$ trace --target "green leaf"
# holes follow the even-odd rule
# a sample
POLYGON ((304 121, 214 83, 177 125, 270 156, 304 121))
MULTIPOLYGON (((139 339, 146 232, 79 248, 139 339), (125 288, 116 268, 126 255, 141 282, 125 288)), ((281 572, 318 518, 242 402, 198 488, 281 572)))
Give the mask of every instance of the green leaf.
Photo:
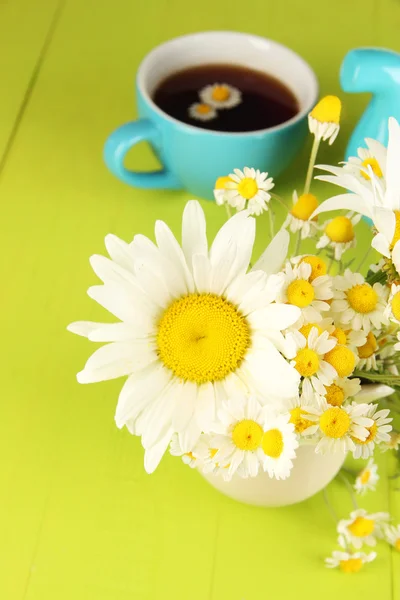
POLYGON ((391 387, 396 387, 400 388, 400 375, 395 375, 388 373, 367 372, 358 370, 355 370, 353 374, 354 377, 358 377, 362 379, 367 380, 372 382, 385 384, 391 387))

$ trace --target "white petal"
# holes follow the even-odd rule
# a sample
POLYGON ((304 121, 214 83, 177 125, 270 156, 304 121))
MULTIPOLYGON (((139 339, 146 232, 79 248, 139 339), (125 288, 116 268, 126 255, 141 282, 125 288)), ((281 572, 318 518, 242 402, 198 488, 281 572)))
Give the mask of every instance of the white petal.
POLYGON ((201 434, 201 430, 194 415, 187 427, 183 430, 179 432, 179 442, 184 453, 191 452, 195 446, 201 434))
POLYGON ((254 350, 250 350, 245 358, 243 366, 250 380, 253 380, 255 386, 261 393, 265 394, 266 399, 289 398, 295 397, 298 392, 298 386, 300 377, 297 371, 288 363, 271 343, 265 340, 262 351, 254 350))
POLYGON ((192 265, 192 259, 193 255, 198 254, 206 256, 208 255, 208 246, 206 234, 206 222, 204 213, 198 201, 192 200, 187 203, 184 210, 182 222, 182 247, 189 269, 192 265))
POLYGON ((154 307, 151 303, 146 304, 144 301, 144 295, 140 297, 140 293, 135 294, 133 291, 128 291, 124 285, 114 284, 111 286, 103 285, 97 286, 93 286, 88 289, 88 295, 120 320, 129 322, 136 323, 139 315, 141 319, 150 325, 152 321, 151 317, 153 313, 154 307))
POLYGON ((290 240, 290 236, 286 229, 281 229, 272 240, 264 252, 255 264, 252 271, 261 270, 269 274, 274 274, 280 272, 284 262, 285 262, 288 250, 290 240))
POLYGON ((129 419, 135 419, 146 406, 155 398, 160 395, 171 379, 171 373, 161 365, 152 365, 142 371, 130 376, 125 383, 120 393, 116 410, 115 420, 118 427, 122 427, 129 419))
POLYGON ((173 297, 164 280, 153 273, 149 267, 145 265, 136 265, 135 271, 137 283, 146 295, 148 299, 149 304, 152 304, 164 309, 172 301, 173 297))
POLYGON ((211 270, 211 280, 210 291, 218 295, 222 295, 225 291, 227 287, 237 275, 237 260, 242 260, 238 256, 238 249, 236 244, 233 242, 226 246, 225 255, 219 255, 218 260, 215 260, 211 270))
POLYGON ((158 442, 156 445, 150 448, 145 451, 144 466, 147 473, 152 474, 159 464, 169 445, 172 438, 173 433, 173 429, 171 427, 158 442))
POLYGON ((255 219, 247 216, 246 212, 239 212, 225 223, 216 235, 210 250, 210 259, 212 265, 218 263, 222 257, 226 254, 228 246, 233 242, 236 244, 238 253, 237 257, 235 274, 231 272, 232 278, 246 272, 248 268, 251 257, 255 235, 255 219))
POLYGON ((367 217, 372 218, 371 209, 364 199, 354 194, 349 193, 347 194, 337 195, 321 203, 311 216, 311 219, 324 212, 343 209, 350 210, 361 214, 367 217))
POLYGON ((89 335, 98 328, 102 328, 105 324, 101 323, 86 321, 79 321, 71 323, 67 326, 67 330, 75 334, 79 335, 83 337, 89 338, 89 335))
POLYGON ((394 212, 385 208, 375 207, 373 214, 373 220, 375 225, 379 232, 383 234, 389 243, 393 238, 395 231, 396 220, 394 212))
POLYGON ((387 154, 386 179, 387 190, 386 194, 390 203, 388 207, 396 210, 400 210, 400 171, 399 167, 400 147, 400 127, 398 122, 393 117, 389 117, 389 137, 387 154))
POLYGON ((155 227, 155 235, 158 246, 160 250, 174 265, 178 266, 184 277, 188 292, 191 293, 194 291, 194 287, 193 278, 186 262, 184 254, 172 232, 166 224, 162 221, 157 221, 155 227))
POLYGON ((129 245, 125 242, 116 236, 112 234, 108 234, 105 238, 105 245, 108 253, 113 261, 115 262, 125 269, 133 273, 134 263, 134 258, 129 245))
POLYGON ((175 409, 177 398, 179 396, 181 385, 177 380, 172 380, 169 386, 148 406, 143 413, 145 423, 143 427, 142 442, 144 448, 149 448, 153 446, 163 437, 167 430, 172 427, 172 416, 175 409))
POLYGON ((130 340, 135 340, 142 337, 147 337, 147 333, 148 333, 144 327, 140 328, 137 324, 131 324, 120 322, 122 323, 110 323, 98 324, 98 327, 89 332, 88 337, 90 341, 97 342, 118 342, 130 340))
POLYGON ((195 410, 197 422, 201 430, 205 432, 209 431, 211 425, 215 419, 215 403, 214 386, 211 382, 199 386, 197 397, 195 410))
POLYGON ((77 374, 78 383, 89 383, 103 381, 120 377, 137 371, 156 361, 157 357, 154 346, 149 344, 148 340, 141 340, 134 342, 117 342, 108 344, 96 350, 88 360, 83 371, 77 374))
POLYGON ((392 254, 392 260, 394 265, 395 265, 397 272, 400 272, 400 241, 397 241, 393 249, 392 254))
POLYGON ((123 284, 127 283, 127 282, 135 284, 135 279, 132 273, 106 257, 99 255, 94 255, 90 257, 90 263, 97 276, 105 283, 109 283, 113 284, 115 282, 123 284))
POLYGON ((198 292, 202 293, 210 291, 211 283, 211 266, 208 257, 203 255, 194 255, 192 258, 192 262, 193 274, 195 285, 198 292))
POLYGON ((263 330, 268 329, 276 331, 276 330, 281 331, 293 325, 301 316, 301 312, 299 308, 295 306, 282 304, 272 304, 262 309, 258 310, 249 315, 248 318, 250 323, 253 328, 263 330))
POLYGON ((172 417, 172 424, 175 431, 179 432, 186 428, 193 417, 197 403, 198 386, 194 383, 187 380, 182 386, 180 395, 177 399, 174 413, 172 417))

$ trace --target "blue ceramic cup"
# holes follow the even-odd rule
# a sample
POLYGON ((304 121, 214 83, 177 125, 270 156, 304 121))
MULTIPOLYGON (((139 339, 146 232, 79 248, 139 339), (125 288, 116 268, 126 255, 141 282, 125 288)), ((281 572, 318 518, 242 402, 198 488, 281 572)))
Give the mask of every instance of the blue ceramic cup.
POLYGON ((232 32, 204 32, 179 37, 157 47, 148 54, 140 65, 137 75, 136 86, 139 119, 123 125, 112 133, 105 144, 104 157, 108 168, 122 181, 135 187, 143 188, 186 189, 196 197, 212 198, 215 181, 220 176, 229 174, 235 168, 250 166, 265 171, 276 177, 287 167, 301 148, 307 133, 307 115, 317 100, 318 86, 316 77, 310 66, 298 55, 287 47, 270 40, 248 34, 232 32), (183 69, 212 63, 217 64, 232 64, 262 71, 277 78, 292 90, 298 101, 300 111, 293 118, 280 125, 268 129, 239 133, 211 131, 182 123, 166 114, 153 102, 152 97, 159 84, 169 75, 183 69), (162 169, 154 172, 137 172, 128 170, 124 165, 124 159, 129 149, 143 140, 148 141, 162 164, 162 169))

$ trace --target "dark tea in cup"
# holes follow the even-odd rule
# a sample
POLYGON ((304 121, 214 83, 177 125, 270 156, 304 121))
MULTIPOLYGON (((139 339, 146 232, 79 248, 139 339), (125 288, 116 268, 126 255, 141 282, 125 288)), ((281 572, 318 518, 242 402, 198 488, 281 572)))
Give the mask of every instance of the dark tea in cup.
POLYGON ((153 94, 153 100, 157 106, 167 114, 184 123, 210 130, 226 132, 247 132, 268 129, 286 122, 298 114, 300 109, 298 101, 293 92, 283 83, 274 77, 263 72, 245 67, 226 64, 208 64, 177 71, 160 82, 153 94))

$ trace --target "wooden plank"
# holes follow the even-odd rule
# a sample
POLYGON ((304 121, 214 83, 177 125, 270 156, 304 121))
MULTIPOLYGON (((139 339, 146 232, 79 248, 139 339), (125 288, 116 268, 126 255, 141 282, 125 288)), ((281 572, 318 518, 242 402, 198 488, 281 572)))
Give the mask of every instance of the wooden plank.
MULTIPOLYGON (((111 231, 128 240, 138 231, 151 236, 155 218, 165 219, 179 233, 180 217, 189 194, 133 190, 121 184, 106 171, 101 156, 104 139, 115 126, 133 118, 133 75, 143 55, 158 42, 183 32, 210 28, 239 29, 273 37, 300 51, 318 71, 323 92, 338 92, 337 73, 341 57, 350 46, 375 43, 372 0, 335 3, 335 15, 346 15, 340 22, 324 17, 333 5, 327 0, 301 5, 250 0, 240 12, 227 3, 202 2, 193 12, 180 0, 150 0, 144 3, 69 0, 63 12, 4 169, 0 189, 3 205, 0 233, 3 250, 1 272, 6 291, 2 299, 3 362, 7 365, 2 380, 2 397, 8 399, 0 407, 1 506, 0 523, 4 548, 0 547, 0 561, 6 575, 0 577, 0 596, 12 600, 126 600, 134 597, 140 600, 247 600, 267 596, 319 599, 322 591, 325 600, 359 597, 392 599, 391 567, 388 547, 381 547, 379 560, 359 576, 346 578, 338 573, 325 570, 322 559, 333 549, 336 536, 321 494, 298 506, 269 510, 246 507, 222 497, 179 461, 168 456, 154 475, 148 477, 142 468, 143 454, 139 441, 115 428, 113 417, 120 381, 93 386, 77 386, 74 376, 92 350, 92 345, 65 332, 66 323, 81 318, 104 319, 104 312, 84 296, 85 289, 96 281, 86 260, 90 254, 103 251, 103 236, 111 231)), ((340 161, 347 136, 366 99, 347 97, 343 132, 333 149, 324 148, 320 160, 340 161)), ((378 491, 365 499, 365 507, 376 510, 388 509, 385 455, 380 460, 382 480, 378 491)), ((307 150, 279 184, 285 196, 302 181, 307 150)), ((334 482, 329 490, 333 503, 342 517, 352 508, 342 484, 334 482)), ((224 213, 211 203, 203 202, 213 234, 224 220, 224 213)), ((139 147, 130 160, 137 166, 150 169, 157 163, 146 150, 139 147)), ((261 233, 256 252, 267 238, 267 219, 258 220, 261 233)), ((369 244, 365 224, 358 251, 362 253, 369 244)), ((316 186, 321 198, 328 193, 326 186, 316 186)))

